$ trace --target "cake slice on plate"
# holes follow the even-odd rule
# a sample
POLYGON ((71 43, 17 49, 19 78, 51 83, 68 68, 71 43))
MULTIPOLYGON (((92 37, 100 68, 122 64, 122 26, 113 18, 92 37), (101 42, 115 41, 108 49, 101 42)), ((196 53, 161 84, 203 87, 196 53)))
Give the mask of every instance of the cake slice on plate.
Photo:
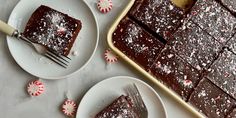
POLYGON ((66 56, 69 54, 74 42, 75 42, 76 38, 82 27, 82 25, 81 21, 71 17, 66 14, 60 12, 49 7, 42 5, 40 7, 36 9, 30 18, 27 24, 23 33, 24 36, 33 42, 41 44, 47 48, 47 49, 55 51, 55 52, 66 56))

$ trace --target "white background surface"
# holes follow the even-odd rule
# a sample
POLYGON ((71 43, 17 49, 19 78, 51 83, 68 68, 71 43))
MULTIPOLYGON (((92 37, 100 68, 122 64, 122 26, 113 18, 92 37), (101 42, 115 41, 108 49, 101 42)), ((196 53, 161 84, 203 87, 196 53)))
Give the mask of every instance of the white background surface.
MULTIPOLYGON (((69 78, 61 80, 42 80, 46 86, 46 92, 42 96, 33 98, 29 97, 25 89, 26 86, 29 81, 36 78, 21 69, 15 62, 10 54, 6 42, 6 36, 0 33, 0 118, 63 118, 67 117, 60 112, 60 106, 65 98, 65 92, 69 90, 71 94, 73 99, 79 102, 88 89, 94 85, 98 82, 109 77, 121 75, 124 76, 131 76, 142 79, 147 82, 151 85, 143 76, 139 74, 132 68, 122 61, 121 60, 117 63, 107 66, 103 58, 104 50, 108 47, 106 41, 106 34, 109 27, 121 10, 126 4, 126 0, 113 0, 114 6, 111 12, 107 14, 102 14, 97 10, 96 5, 96 0, 86 0, 89 5, 96 16, 98 23, 100 31, 100 39, 97 51, 91 62, 80 72, 69 78)), ((171 98, 167 95, 160 91, 158 87, 153 87, 160 95, 162 99, 167 110, 167 114, 169 118, 192 118, 191 114, 187 110, 183 108, 171 98)), ((12 10, 19 0, 0 0, 0 19, 6 22, 12 10)))

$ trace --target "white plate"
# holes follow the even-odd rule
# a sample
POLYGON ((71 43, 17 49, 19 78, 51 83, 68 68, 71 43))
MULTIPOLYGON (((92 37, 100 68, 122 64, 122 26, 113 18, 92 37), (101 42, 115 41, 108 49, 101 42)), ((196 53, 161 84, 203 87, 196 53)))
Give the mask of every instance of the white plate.
POLYGON ((68 77, 72 74, 79 70, 87 64, 91 58, 95 51, 98 43, 99 34, 98 27, 96 20, 90 8, 81 0, 25 0, 21 0, 16 6, 12 12, 8 21, 8 23, 22 32, 23 32, 27 22, 33 12, 41 5, 45 5, 67 14, 77 19, 81 20, 82 24, 82 28, 72 48, 71 52, 76 51, 78 52, 78 56, 69 55, 72 59, 67 69, 65 69, 44 57, 36 53, 33 48, 23 42, 7 36, 7 43, 10 51, 13 57, 20 66, 26 71, 35 76, 46 79, 59 79, 68 77))
POLYGON ((148 110, 148 114, 149 114, 148 118, 166 118, 166 114, 164 106, 161 99, 157 93, 156 94, 155 90, 145 83, 138 79, 130 77, 124 76, 116 76, 118 77, 113 77, 102 81, 97 84, 90 89, 85 95, 82 99, 78 108, 76 118, 94 118, 95 115, 114 100, 120 96, 120 95, 125 94, 125 90, 124 89, 129 85, 133 83, 135 83, 137 86, 148 110))

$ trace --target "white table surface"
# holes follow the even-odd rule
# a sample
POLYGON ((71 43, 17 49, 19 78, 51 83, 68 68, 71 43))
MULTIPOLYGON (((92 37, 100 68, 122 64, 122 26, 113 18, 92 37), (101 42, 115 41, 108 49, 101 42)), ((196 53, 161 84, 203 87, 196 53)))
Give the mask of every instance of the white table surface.
MULTIPOLYGON (((96 0, 86 0, 86 1, 96 16, 98 23, 100 31, 100 38, 98 47, 94 56, 91 62, 83 70, 71 77, 66 79, 60 80, 42 80, 46 86, 46 92, 42 95, 38 97, 30 98, 25 89, 28 82, 33 79, 37 79, 37 78, 29 74, 21 69, 16 63, 12 57, 8 49, 6 41, 6 36, 0 33, 0 118, 63 118, 67 117, 60 112, 60 106, 65 98, 64 93, 69 90, 71 94, 73 99, 79 102, 88 89, 97 83, 107 78, 120 75, 124 76, 130 76, 134 77, 139 78, 152 85, 149 81, 146 80, 144 76, 141 75, 128 65, 121 60, 120 59, 118 63, 112 64, 107 67, 103 57, 104 50, 108 47, 106 41, 106 34, 109 27, 116 17, 121 11, 125 6, 127 2, 126 0, 113 0, 114 6, 111 12, 107 14, 102 14, 97 10, 96 5, 96 0)), ((159 94, 164 102, 167 112, 168 118, 192 118, 193 116, 185 109, 178 103, 176 102, 169 96, 163 92, 157 87, 153 87, 159 94)), ((19 0, 0 0, 0 19, 6 22, 12 10, 19 0)))

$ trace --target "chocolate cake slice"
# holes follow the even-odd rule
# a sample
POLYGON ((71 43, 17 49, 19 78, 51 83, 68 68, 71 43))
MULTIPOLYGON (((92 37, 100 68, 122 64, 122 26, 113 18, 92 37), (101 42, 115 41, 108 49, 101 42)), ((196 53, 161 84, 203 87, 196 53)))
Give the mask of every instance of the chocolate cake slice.
POLYGON ((202 112, 209 118, 225 118, 227 114, 229 114, 232 109, 235 108, 236 104, 236 100, 234 99, 226 93, 219 88, 206 78, 204 78, 204 79, 200 81, 199 85, 196 87, 194 91, 190 97, 189 102, 194 106, 198 108, 200 112, 202 112))
POLYGON ((163 43, 159 41, 159 39, 153 36, 149 33, 146 31, 136 23, 127 17, 126 16, 123 20, 122 19, 114 32, 112 37, 114 45, 131 59, 137 63, 142 67, 145 69, 149 69, 155 60, 158 55, 164 47, 164 45, 163 43))
POLYGON ((153 75, 158 79, 159 79, 166 85, 180 95, 183 100, 187 100, 192 92, 193 92, 194 86, 195 88, 200 80, 200 76, 199 71, 187 63, 172 50, 171 47, 167 46, 160 54, 157 59, 153 65, 150 70, 153 75))
MULTIPOLYGON (((223 44, 225 44, 233 35, 236 31, 236 18, 226 9, 219 3, 214 0, 197 0, 197 1, 193 7, 192 8, 190 15, 189 15, 191 19, 208 33, 214 37, 215 39, 223 44)), ((229 1, 233 1, 235 0, 231 0, 229 1)))
POLYGON ((183 25, 183 26, 178 29, 173 35, 174 39, 168 43, 170 44, 177 53, 180 56, 187 62, 200 71, 207 70, 212 62, 216 59, 223 46, 216 40, 201 28, 192 21, 190 20, 186 20, 183 25))
POLYGON ((210 80, 224 91, 236 99, 236 55, 226 49, 225 49, 223 53, 221 53, 219 57, 213 64, 210 68, 209 70, 210 70, 209 74, 207 76, 210 80))
POLYGON ((134 110, 132 106, 133 106, 131 100, 128 96, 121 95, 120 97, 113 101, 110 105, 105 108, 94 117, 97 118, 139 118, 137 114, 134 110))
POLYGON ((51 50, 63 55, 68 55, 71 49, 76 38, 82 27, 82 25, 81 21, 71 17, 66 14, 62 13, 51 8, 43 5, 40 6, 40 7, 36 9, 28 21, 28 22, 23 33, 24 36, 34 42, 37 43, 41 44, 51 50))
POLYGON ((142 24, 153 32, 157 33, 158 34, 164 38, 167 39, 166 37, 168 37, 181 25, 182 21, 182 20, 185 16, 184 10, 178 7, 174 4, 173 4, 171 0, 138 0, 129 13, 131 17, 132 18, 133 18, 137 21, 142 24))

